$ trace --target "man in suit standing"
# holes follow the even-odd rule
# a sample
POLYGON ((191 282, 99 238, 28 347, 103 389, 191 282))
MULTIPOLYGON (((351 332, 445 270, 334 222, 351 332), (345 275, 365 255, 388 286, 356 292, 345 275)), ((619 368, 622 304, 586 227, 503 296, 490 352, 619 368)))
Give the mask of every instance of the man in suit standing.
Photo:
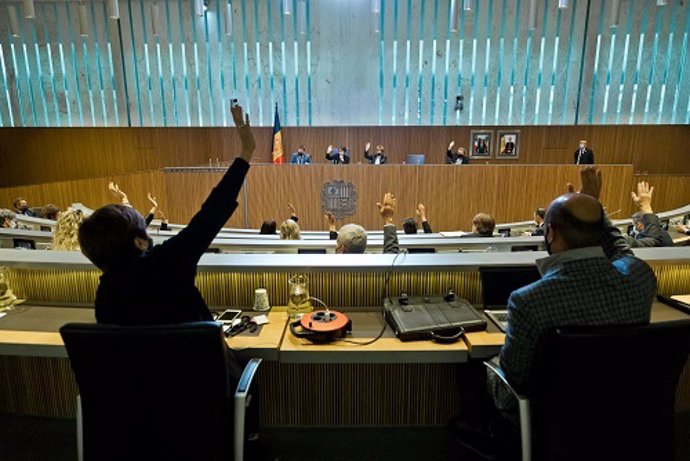
POLYGON ((339 147, 336 151, 332 145, 329 145, 327 149, 326 155, 326 159, 330 161, 333 164, 350 164, 350 159, 349 154, 346 147, 344 146, 339 147))
POLYGON ((579 148, 575 151, 574 156, 574 164, 594 164, 594 155, 593 150, 587 148, 587 140, 580 140, 579 148))
POLYGON ((299 145, 297 152, 293 153, 291 157, 290 163, 293 164, 305 165, 306 164, 311 164, 311 155, 305 152, 305 145, 299 145))
POLYGON ((469 158, 466 153, 465 147, 459 147, 456 153, 452 153, 452 149, 455 144, 452 140, 448 147, 447 151, 446 160, 446 164, 454 164, 456 165, 469 164, 469 158))
POLYGON ((367 142, 365 146, 365 150, 364 155, 365 159, 369 160, 369 164, 376 165, 383 164, 387 163, 387 158, 384 153, 384 149, 383 145, 376 145, 376 153, 372 155, 369 153, 371 145, 371 142, 367 142))

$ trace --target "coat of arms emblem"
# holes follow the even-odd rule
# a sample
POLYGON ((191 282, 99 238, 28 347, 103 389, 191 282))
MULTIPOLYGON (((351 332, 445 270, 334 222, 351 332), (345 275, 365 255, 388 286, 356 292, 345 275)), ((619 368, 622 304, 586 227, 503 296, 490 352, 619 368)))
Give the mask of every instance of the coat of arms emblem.
POLYGON ((356 208, 356 199, 357 195, 355 187, 352 183, 343 181, 332 181, 324 183, 321 194, 322 202, 322 209, 324 213, 328 211, 332 212, 337 219, 341 219, 345 216, 354 215, 356 208))

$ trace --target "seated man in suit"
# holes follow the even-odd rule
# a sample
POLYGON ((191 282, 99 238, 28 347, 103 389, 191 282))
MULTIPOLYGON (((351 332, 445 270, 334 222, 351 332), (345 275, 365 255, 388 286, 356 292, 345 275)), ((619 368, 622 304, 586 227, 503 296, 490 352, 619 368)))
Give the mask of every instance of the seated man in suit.
POLYGON ((37 215, 29 208, 28 203, 25 198, 21 197, 17 197, 13 202, 14 212, 15 214, 28 216, 30 217, 34 217, 37 215))
POLYGON ((494 218, 490 215, 486 213, 479 213, 474 216, 472 224, 472 233, 465 234, 460 236, 462 238, 493 237, 495 226, 495 222, 494 218))
POLYGON ((336 151, 332 145, 329 145, 327 149, 326 155, 326 159, 330 161, 333 164, 350 164, 350 157, 347 148, 344 146, 339 147, 336 151))
MULTIPOLYGON (((544 334, 557 326, 631 325, 649 323, 652 303, 656 293, 656 277, 647 263, 635 257, 619 230, 611 224, 600 203, 601 174, 590 166, 582 171, 582 188, 578 194, 570 187, 570 192, 555 199, 548 207, 545 218, 545 245, 550 256, 536 262, 542 277, 539 281, 514 291, 508 301, 508 323, 505 341, 498 358, 493 358, 500 366, 510 384, 520 393, 530 388, 532 375, 532 362, 544 334)), ((491 440, 494 429, 517 419, 517 402, 509 391, 493 373, 487 375, 479 363, 479 368, 468 370, 476 381, 461 387, 461 394, 466 403, 463 420, 455 420, 450 431, 461 444, 487 458, 491 458, 497 445, 496 440, 491 440)), ((650 211, 651 195, 644 192, 639 195, 640 207, 650 211)))
POLYGON ((299 145, 297 152, 293 153, 291 156, 290 164, 295 164, 304 165, 307 164, 311 164, 312 159, 310 154, 306 153, 304 145, 299 145))
POLYGON ((574 164, 594 164, 594 155, 593 150, 587 148, 587 140, 581 140, 579 145, 578 150, 575 151, 574 156, 574 164))
POLYGON ((459 147, 456 153, 452 153, 452 149, 456 143, 452 140, 448 147, 446 157, 446 164, 454 164, 458 165, 465 164, 469 164, 469 158, 466 153, 465 147, 459 147))
MULTIPOLYGON (((432 233, 432 230, 428 222, 426 214, 426 207, 422 203, 418 203, 417 207, 416 212, 417 217, 421 220, 424 233, 432 233)), ((403 229, 406 234, 416 234, 418 231, 417 222, 415 218, 405 218, 403 221, 403 229)))
POLYGON ((523 236, 544 236, 544 219, 546 211, 544 208, 537 208, 534 213, 533 219, 535 220, 536 227, 533 231, 524 233, 523 236))
POLYGON ((122 205, 108 205, 97 210, 79 227, 79 243, 82 251, 103 273, 95 296, 96 322, 123 325, 151 325, 214 320, 195 283, 198 262, 224 224, 230 217, 238 205, 236 200, 248 171, 255 144, 248 118, 244 119, 241 106, 233 106, 232 113, 242 145, 242 152, 210 194, 200 209, 185 228, 162 244, 154 246, 147 232, 144 218, 133 208, 122 205))
POLYGON ((374 165, 378 165, 387 163, 387 157, 384 153, 384 148, 381 144, 376 146, 376 151, 374 154, 370 154, 371 142, 367 142, 365 146, 364 158, 368 160, 370 164, 374 165))

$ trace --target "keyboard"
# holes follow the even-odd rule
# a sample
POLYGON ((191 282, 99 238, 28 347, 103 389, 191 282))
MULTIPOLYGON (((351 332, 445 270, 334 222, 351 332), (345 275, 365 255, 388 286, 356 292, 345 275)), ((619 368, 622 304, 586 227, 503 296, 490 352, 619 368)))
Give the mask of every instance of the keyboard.
POLYGON ((498 327, 501 331, 505 332, 507 327, 508 317, 508 310, 485 310, 484 312, 498 327))

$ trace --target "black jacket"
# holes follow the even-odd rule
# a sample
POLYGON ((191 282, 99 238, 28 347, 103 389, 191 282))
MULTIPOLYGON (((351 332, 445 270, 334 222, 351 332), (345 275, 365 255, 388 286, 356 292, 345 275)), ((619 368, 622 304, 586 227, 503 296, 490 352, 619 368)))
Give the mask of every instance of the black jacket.
POLYGON ((210 194, 199 211, 185 228, 162 244, 154 246, 126 267, 111 268, 101 276, 95 300, 97 322, 125 325, 150 325, 212 320, 212 316, 195 283, 198 262, 217 234, 238 206, 236 200, 249 167, 247 162, 238 158, 210 194))
POLYGON ((327 152, 326 155, 326 159, 330 161, 334 164, 349 164, 350 162, 350 158, 348 153, 346 152, 343 157, 343 161, 340 160, 340 155, 338 151, 336 150, 332 150, 331 152, 327 152))
MULTIPOLYGON (((371 164, 375 164, 376 158, 379 154, 369 154, 369 151, 365 151, 364 154, 365 159, 369 160, 370 165, 371 164)), ((380 156, 380 159, 379 164, 386 164, 387 162, 387 157, 383 152, 380 156)))
POLYGON ((593 150, 586 148, 582 154, 578 148, 574 153, 574 164, 594 164, 594 155, 593 150), (579 162, 577 161, 579 156, 579 162))
POLYGON ((449 164, 456 164, 457 161, 460 157, 461 161, 460 164, 469 164, 469 157, 465 156, 458 155, 456 151, 455 153, 450 150, 447 151, 446 159, 446 163, 449 164))

